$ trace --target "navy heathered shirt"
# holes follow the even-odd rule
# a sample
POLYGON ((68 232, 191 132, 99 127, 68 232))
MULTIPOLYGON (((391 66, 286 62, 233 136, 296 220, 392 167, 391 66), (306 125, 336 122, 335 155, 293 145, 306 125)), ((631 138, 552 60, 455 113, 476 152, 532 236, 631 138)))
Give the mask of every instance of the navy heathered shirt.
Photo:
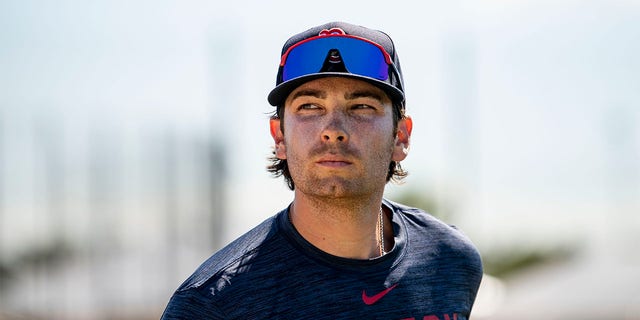
POLYGON ((391 209, 395 243, 393 249, 384 256, 368 260, 357 260, 337 257, 321 251, 302 238, 289 221, 287 209, 281 211, 215 254, 204 263, 175 291, 161 319, 396 319, 463 320, 468 319, 482 276, 482 268, 479 254, 469 239, 456 230, 418 209, 406 207, 384 199, 382 204, 391 209))

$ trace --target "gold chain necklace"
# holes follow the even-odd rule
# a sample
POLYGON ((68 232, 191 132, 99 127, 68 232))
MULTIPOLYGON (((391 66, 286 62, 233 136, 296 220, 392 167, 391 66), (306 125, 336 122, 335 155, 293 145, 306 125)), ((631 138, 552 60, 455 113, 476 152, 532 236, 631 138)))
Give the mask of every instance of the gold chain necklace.
MULTIPOLYGON (((378 234, 378 245, 380 257, 386 254, 385 248, 384 233, 384 225, 383 212, 382 207, 380 207, 379 212, 379 216, 378 223, 379 227, 377 228, 378 234)), ((289 221, 289 222, 292 226, 293 224, 291 217, 291 212, 290 209, 287 213, 287 217, 289 221)))
POLYGON ((387 253, 385 251, 384 230, 384 223, 382 207, 380 207, 379 214, 379 222, 378 220, 379 225, 378 232, 379 232, 378 237, 379 235, 379 250, 380 256, 382 256, 387 253))

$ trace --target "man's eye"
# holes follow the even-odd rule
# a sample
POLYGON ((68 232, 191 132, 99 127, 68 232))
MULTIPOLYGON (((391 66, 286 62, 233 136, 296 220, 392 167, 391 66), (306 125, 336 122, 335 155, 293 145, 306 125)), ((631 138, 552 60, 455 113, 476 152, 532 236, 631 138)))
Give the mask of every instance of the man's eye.
POLYGON ((299 110, 312 110, 319 109, 319 107, 317 105, 313 104, 303 104, 298 107, 299 110))
POLYGON ((360 110, 364 110, 371 109, 369 110, 374 110, 376 109, 372 106, 365 104, 363 104, 353 105, 352 109, 360 110))

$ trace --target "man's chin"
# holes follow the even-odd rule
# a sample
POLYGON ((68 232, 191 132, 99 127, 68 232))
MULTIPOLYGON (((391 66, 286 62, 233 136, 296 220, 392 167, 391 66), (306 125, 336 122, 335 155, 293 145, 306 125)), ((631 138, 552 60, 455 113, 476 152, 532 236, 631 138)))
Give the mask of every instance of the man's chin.
POLYGON ((362 195, 364 191, 362 187, 355 184, 353 179, 349 179, 342 177, 333 176, 325 178, 319 179, 311 183, 300 185, 296 184, 296 188, 299 189, 306 194, 317 197, 330 198, 344 198, 357 197, 362 195))

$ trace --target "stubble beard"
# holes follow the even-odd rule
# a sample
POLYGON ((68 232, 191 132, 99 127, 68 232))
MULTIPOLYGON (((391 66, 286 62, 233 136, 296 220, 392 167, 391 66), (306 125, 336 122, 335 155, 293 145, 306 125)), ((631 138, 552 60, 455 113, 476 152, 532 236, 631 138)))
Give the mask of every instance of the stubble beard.
MULTIPOLYGON (((300 155, 287 155, 289 170, 294 181, 297 190, 307 196, 315 198, 319 200, 346 201, 368 198, 373 194, 383 192, 386 181, 394 141, 393 140, 388 143, 387 153, 381 152, 371 155, 374 166, 360 168, 355 164, 351 165, 355 167, 350 172, 342 173, 321 172, 314 163, 309 164, 309 167, 302 166, 314 155, 319 154, 324 151, 327 147, 319 147, 312 150, 309 157, 300 157, 300 155)), ((348 154, 353 156, 357 159, 362 159, 361 153, 350 149, 345 150, 340 150, 341 154, 348 154)))

